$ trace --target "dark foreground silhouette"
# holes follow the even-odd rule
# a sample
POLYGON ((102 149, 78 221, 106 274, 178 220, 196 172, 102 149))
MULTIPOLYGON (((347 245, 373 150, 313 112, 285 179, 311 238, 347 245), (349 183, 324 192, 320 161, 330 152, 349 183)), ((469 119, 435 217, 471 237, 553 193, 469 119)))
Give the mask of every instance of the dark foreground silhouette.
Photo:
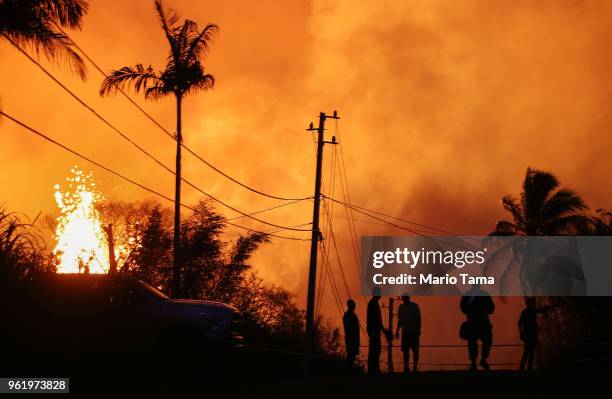
POLYGON ((489 294, 481 289, 477 284, 464 294, 461 299, 460 304, 461 311, 466 315, 467 319, 463 326, 461 334, 468 343, 468 353, 471 363, 470 370, 474 372, 477 368, 478 350, 478 342, 482 342, 482 347, 480 353, 480 365, 486 370, 490 369, 487 359, 489 358, 493 338, 492 327, 489 317, 495 310, 495 306, 489 294))
MULTIPOLYGON (((71 392, 79 394, 115 394, 119 392, 136 395, 165 393, 177 398, 187 394, 191 397, 206 397, 213 393, 223 393, 220 397, 271 398, 286 398, 288 394, 324 397, 354 395, 358 397, 378 397, 385 393, 430 393, 449 388, 458 393, 464 390, 468 392, 490 390, 492 397, 501 389, 505 392, 524 392, 535 387, 549 393, 568 389, 567 385, 574 385, 583 392, 593 386, 607 383, 610 370, 588 370, 535 371, 531 373, 522 373, 514 370, 481 372, 459 371, 423 371, 407 376, 403 373, 383 374, 373 376, 365 374, 342 373, 343 362, 333 364, 326 361, 313 360, 313 376, 306 378, 301 375, 302 358, 298 356, 246 349, 244 352, 225 357, 212 364, 204 365, 194 362, 173 367, 160 363, 151 363, 144 365, 136 359, 117 357, 113 358, 80 360, 76 363, 38 363, 26 365, 27 375, 41 375, 71 378, 71 392)), ((24 375, 23 371, 13 368, 3 375, 24 375)))
POLYGON ((382 333, 388 333, 383 324, 381 309, 379 304, 380 296, 380 292, 377 286, 374 290, 373 295, 367 306, 367 324, 366 328, 369 340, 368 363, 368 373, 373 374, 381 374, 380 363, 380 356, 382 349, 382 333))
POLYGON ((419 306, 415 302, 411 301, 410 296, 405 295, 401 297, 403 302, 399 307, 398 312, 398 324, 396 332, 396 338, 400 337, 401 330, 401 349, 403 354, 404 372, 410 372, 409 363, 410 351, 412 351, 413 357, 413 367, 412 371, 416 372, 418 368, 420 339, 421 331, 421 315, 419 306))
POLYGON ((240 315, 236 308, 219 302, 171 299, 142 281, 128 277, 91 274, 46 274, 20 285, 18 294, 4 300, 4 325, 1 344, 5 350, 18 353, 37 352, 61 352, 67 355, 83 353, 100 352, 166 353, 170 355, 174 352, 188 352, 193 354, 206 349, 222 350, 240 346, 243 340, 240 334, 240 315))
MULTIPOLYGON (((225 397, 282 397, 289 393, 315 394, 346 393, 414 392, 416 386, 427 385, 462 384, 466 386, 507 386, 523 389, 529 385, 588 384, 607 381, 610 363, 567 363, 563 368, 529 373, 510 371, 471 372, 463 371, 448 372, 422 371, 408 376, 392 374, 365 375, 358 367, 347 373, 344 359, 327 356, 313 356, 311 378, 303 377, 302 353, 285 348, 255 347, 243 346, 238 338, 239 320, 232 307, 214 302, 171 300, 153 289, 133 279, 94 275, 51 275, 51 280, 39 281, 30 286, 20 286, 19 296, 2 295, 3 327, 0 332, 0 376, 27 376, 70 377, 71 392, 115 394, 120 391, 138 395, 153 393, 204 395, 218 391, 225 392, 225 397), (177 334, 162 334, 173 330, 177 334)), ((378 333, 378 339, 384 331, 377 299, 373 298, 368 314, 368 332, 378 333)), ((400 312, 400 324, 405 333, 411 334, 421 330, 413 307, 410 312, 400 312)), ((524 338, 533 332, 533 318, 526 314, 521 323, 524 338)), ((350 330, 358 330, 359 323, 353 319, 348 325, 350 330)), ((407 347, 414 352, 415 344, 407 347)))
POLYGON ((347 310, 343 316, 343 323, 345 340, 346 362, 346 366, 349 371, 355 368, 355 362, 359 353, 360 341, 360 322, 355 312, 356 304, 354 300, 350 299, 347 302, 347 310))

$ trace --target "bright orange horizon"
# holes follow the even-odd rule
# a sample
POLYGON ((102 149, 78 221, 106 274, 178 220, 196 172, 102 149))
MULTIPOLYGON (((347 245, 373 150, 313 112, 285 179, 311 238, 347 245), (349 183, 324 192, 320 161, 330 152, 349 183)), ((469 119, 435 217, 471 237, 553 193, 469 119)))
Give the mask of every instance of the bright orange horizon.
MULTIPOLYGON (((321 112, 337 112, 353 203, 461 234, 487 234, 504 215, 499 200, 505 194, 518 195, 526 167, 531 166, 554 172, 563 184, 581 194, 593 210, 612 205, 609 183, 611 175, 612 85, 608 77, 612 61, 607 47, 612 37, 611 2, 515 2, 508 4, 481 1, 458 4, 441 1, 407 4, 394 2, 308 1, 223 2, 176 0, 165 3, 202 26, 211 21, 221 28, 208 57, 207 71, 217 77, 216 89, 187 98, 183 119, 185 143, 231 176, 263 191, 286 196, 312 196, 315 162, 311 136, 304 130, 321 112)), ((5 41, 0 41, 2 109, 32 126, 168 196, 173 196, 173 178, 81 107, 5 41)), ((0 153, 7 171, 0 177, 2 204, 11 210, 34 216, 40 212, 57 214, 52 187, 65 179, 74 163, 93 170, 108 198, 123 200, 150 199, 150 195, 84 163, 6 120, 2 120, 0 153)), ((68 33, 106 70, 141 63, 163 68, 168 49, 150 1, 92 1, 81 32, 68 33)), ((84 84, 63 67, 51 66, 49 70, 112 122, 166 163, 173 165, 173 142, 120 96, 101 99, 98 92, 102 78, 89 64, 88 80, 84 84)), ((275 240, 260 250, 252 262, 265 280, 296 292, 301 305, 306 287, 309 243, 275 240)), ((184 159, 184 176, 219 198, 249 213, 278 204, 234 185, 187 154, 184 159)), ((277 224, 292 225, 311 221, 310 201, 260 215, 277 224)), ((359 288, 346 221, 334 219, 342 257, 354 292, 359 288)), ((171 132, 175 128, 174 102, 171 98, 151 103, 136 95, 132 96, 171 132)), ((377 224, 357 222, 359 235, 403 233, 377 224)), ((443 315, 449 300, 427 299, 430 314, 443 315)), ((184 203, 194 203, 202 196, 184 186, 184 203)), ((498 342, 516 340, 512 318, 506 337, 501 330, 498 342)), ((440 321, 425 318, 425 331, 439 330, 440 321)), ((268 227, 242 218, 240 224, 261 230, 268 227)), ((457 339, 455 330, 438 334, 439 340, 457 339)), ((337 311, 329 300, 323 311, 334 318, 337 311)), ((324 163, 324 179, 329 180, 330 150, 324 163)), ((237 214, 218 205, 218 209, 230 218, 237 214)), ((510 302, 508 310, 515 313, 519 303, 510 302)), ((329 121, 328 139, 334 132, 333 122, 329 121)), ((286 235, 309 237, 306 233, 290 232, 286 235)), ((441 317, 459 320, 460 314, 441 317)))

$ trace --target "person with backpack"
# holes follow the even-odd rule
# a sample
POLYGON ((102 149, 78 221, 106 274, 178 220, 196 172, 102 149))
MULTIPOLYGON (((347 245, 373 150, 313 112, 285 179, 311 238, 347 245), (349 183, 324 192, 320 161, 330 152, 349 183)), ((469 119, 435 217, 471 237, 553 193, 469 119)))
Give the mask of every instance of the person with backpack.
POLYGON ((467 320, 462 323, 460 334, 462 338, 468 340, 468 353, 471 363, 470 370, 473 371, 477 370, 478 347, 478 340, 482 343, 481 357, 480 364, 483 369, 491 370, 487 360, 489 356, 493 338, 492 327, 489 317, 495 310, 495 305, 489 293, 481 289, 478 284, 474 284, 462 297, 460 303, 460 309, 466 316, 467 320))

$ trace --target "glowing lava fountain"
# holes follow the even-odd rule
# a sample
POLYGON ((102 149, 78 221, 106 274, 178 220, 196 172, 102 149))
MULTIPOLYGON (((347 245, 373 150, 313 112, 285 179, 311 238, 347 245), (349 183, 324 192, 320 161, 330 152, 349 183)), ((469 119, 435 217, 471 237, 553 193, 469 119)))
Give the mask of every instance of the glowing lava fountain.
POLYGON ((96 204, 103 200, 103 196, 98 192, 92 173, 86 174, 75 166, 71 170, 72 176, 66 179, 68 183, 66 191, 62 192, 58 183, 54 187, 55 191, 54 196, 61 213, 57 220, 57 225, 55 231, 55 239, 57 244, 53 251, 56 257, 58 273, 106 273, 109 267, 108 246, 99 213, 96 209, 96 204))

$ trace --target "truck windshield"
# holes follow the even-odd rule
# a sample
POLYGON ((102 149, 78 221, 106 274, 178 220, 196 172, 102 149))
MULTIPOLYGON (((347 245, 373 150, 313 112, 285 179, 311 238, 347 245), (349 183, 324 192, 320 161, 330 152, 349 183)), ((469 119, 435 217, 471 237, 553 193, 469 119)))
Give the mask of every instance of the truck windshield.
POLYGON ((150 295, 152 296, 156 299, 165 300, 169 299, 169 297, 157 289, 144 282, 140 280, 138 280, 138 284, 150 295))

